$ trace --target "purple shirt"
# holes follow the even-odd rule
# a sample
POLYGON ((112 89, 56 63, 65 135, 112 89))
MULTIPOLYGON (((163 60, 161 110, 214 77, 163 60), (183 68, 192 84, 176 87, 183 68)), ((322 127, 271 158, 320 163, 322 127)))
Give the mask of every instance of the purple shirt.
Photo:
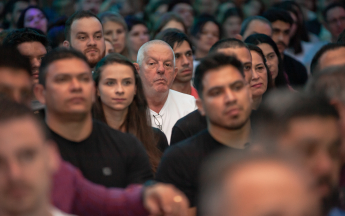
POLYGON ((83 177, 80 171, 67 162, 62 161, 60 168, 54 177, 53 181, 52 198, 52 202, 54 206, 67 213, 84 216, 104 215, 105 216, 123 215, 130 216, 148 216, 148 211, 144 208, 142 200, 142 186, 138 185, 132 185, 124 189, 120 189, 114 188, 110 189, 103 186, 92 183, 83 177))

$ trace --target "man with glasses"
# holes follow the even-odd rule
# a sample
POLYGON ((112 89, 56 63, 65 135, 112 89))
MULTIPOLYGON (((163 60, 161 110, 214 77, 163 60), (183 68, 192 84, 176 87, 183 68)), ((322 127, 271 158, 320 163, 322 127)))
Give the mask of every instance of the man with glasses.
POLYGON ((336 42, 338 37, 340 34, 345 28, 345 7, 342 5, 338 3, 332 3, 334 4, 330 4, 328 7, 327 6, 323 12, 324 24, 327 30, 331 32, 332 37, 331 42, 336 42))

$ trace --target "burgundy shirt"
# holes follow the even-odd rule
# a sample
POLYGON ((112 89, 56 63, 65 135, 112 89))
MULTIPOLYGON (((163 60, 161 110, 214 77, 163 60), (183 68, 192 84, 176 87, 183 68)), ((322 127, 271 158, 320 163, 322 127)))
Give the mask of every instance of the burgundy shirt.
POLYGON ((67 162, 62 161, 60 168, 54 177, 53 181, 52 198, 52 202, 54 206, 67 213, 84 216, 102 215, 107 216, 121 215, 128 216, 148 216, 148 211, 144 208, 142 200, 142 186, 138 185, 131 185, 125 189, 111 188, 111 189, 92 183, 83 177, 80 171, 67 162))

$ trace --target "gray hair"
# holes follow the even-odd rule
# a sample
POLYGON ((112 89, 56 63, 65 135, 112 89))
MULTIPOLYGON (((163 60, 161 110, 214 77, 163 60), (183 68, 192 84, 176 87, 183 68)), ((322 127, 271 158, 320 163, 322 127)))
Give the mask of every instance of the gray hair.
POLYGON ((165 42, 161 40, 159 40, 155 39, 157 40, 152 40, 148 42, 147 42, 141 46, 138 52, 137 57, 137 63, 138 63, 140 67, 142 63, 146 52, 147 50, 150 46, 159 44, 160 45, 166 45, 172 51, 173 55, 173 63, 175 68, 175 55, 173 50, 168 43, 165 42))

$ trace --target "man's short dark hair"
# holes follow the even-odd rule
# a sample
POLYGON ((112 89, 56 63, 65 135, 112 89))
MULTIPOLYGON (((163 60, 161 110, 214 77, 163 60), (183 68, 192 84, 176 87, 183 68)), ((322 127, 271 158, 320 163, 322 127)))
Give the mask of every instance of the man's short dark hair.
POLYGON ((47 69, 53 62, 60 60, 67 59, 71 59, 75 58, 79 59, 83 61, 88 65, 89 65, 87 60, 85 56, 80 52, 76 50, 72 49, 63 48, 61 47, 62 48, 57 48, 47 53, 47 54, 42 60, 41 65, 39 69, 39 84, 42 84, 44 87, 46 83, 46 79, 47 69))
POLYGON ((177 4, 183 4, 181 3, 187 4, 191 6, 192 6, 192 4, 190 0, 171 0, 169 4, 168 5, 168 11, 172 11, 177 4))
POLYGON ((137 25, 143 25, 147 27, 147 24, 145 23, 146 22, 132 15, 129 15, 125 17, 125 20, 127 25, 128 31, 131 31, 134 26, 137 25))
POLYGON ((323 55, 327 52, 332 50, 336 50, 340 48, 345 48, 345 44, 339 43, 331 43, 324 45, 314 56, 312 60, 310 70, 312 75, 317 70, 318 70, 319 65, 319 61, 322 56, 323 55))
POLYGON ((328 22, 328 18, 327 15, 328 11, 333 9, 339 7, 343 8, 345 11, 345 6, 342 4, 335 2, 336 3, 332 3, 327 6, 322 12, 322 16, 325 22, 328 22))
POLYGON ((11 31, 6 37, 3 42, 3 46, 11 47, 13 48, 17 48, 18 46, 19 45, 26 42, 39 42, 47 49, 49 45, 49 44, 48 40, 46 36, 37 32, 35 29, 29 28, 21 28, 23 29, 19 29, 11 31))
POLYGON ((239 48, 243 47, 248 48, 246 44, 242 41, 234 38, 226 38, 228 39, 223 39, 218 41, 210 48, 209 53, 216 53, 219 49, 234 48, 239 48))
POLYGON ((21 54, 20 53, 17 49, 12 49, 14 48, 0 46, 0 68, 6 67, 7 68, 21 69, 27 72, 30 76, 30 78, 32 74, 30 60, 26 57, 21 54))
POLYGON ((240 35, 243 36, 248 27, 252 21, 257 20, 267 24, 272 28, 271 23, 269 20, 264 17, 260 16, 251 16, 247 18, 242 22, 241 28, 240 35))
POLYGON ((202 81, 206 73, 210 71, 211 70, 219 68, 225 66, 232 66, 236 68, 244 79, 244 74, 243 67, 242 63, 235 57, 226 55, 221 53, 216 53, 205 57, 205 58, 201 60, 200 64, 197 67, 195 73, 194 82, 194 86, 198 92, 199 96, 202 97, 202 93, 203 89, 202 81))
POLYGON ((267 10, 262 16, 268 20, 272 23, 277 21, 281 21, 287 23, 289 23, 291 25, 293 24, 293 20, 288 12, 282 9, 274 8, 267 10))
POLYGON ((78 20, 84 18, 88 18, 92 17, 96 18, 101 24, 101 21, 96 15, 89 11, 78 11, 76 12, 70 16, 66 22, 65 27, 65 39, 68 41, 70 41, 71 37, 71 26, 75 20, 78 20))
POLYGON ((192 44, 187 35, 185 34, 181 31, 177 29, 166 29, 158 34, 155 38, 156 39, 162 40, 169 44, 173 50, 175 43, 178 47, 179 46, 185 41, 188 43, 191 49, 193 48, 192 44))

